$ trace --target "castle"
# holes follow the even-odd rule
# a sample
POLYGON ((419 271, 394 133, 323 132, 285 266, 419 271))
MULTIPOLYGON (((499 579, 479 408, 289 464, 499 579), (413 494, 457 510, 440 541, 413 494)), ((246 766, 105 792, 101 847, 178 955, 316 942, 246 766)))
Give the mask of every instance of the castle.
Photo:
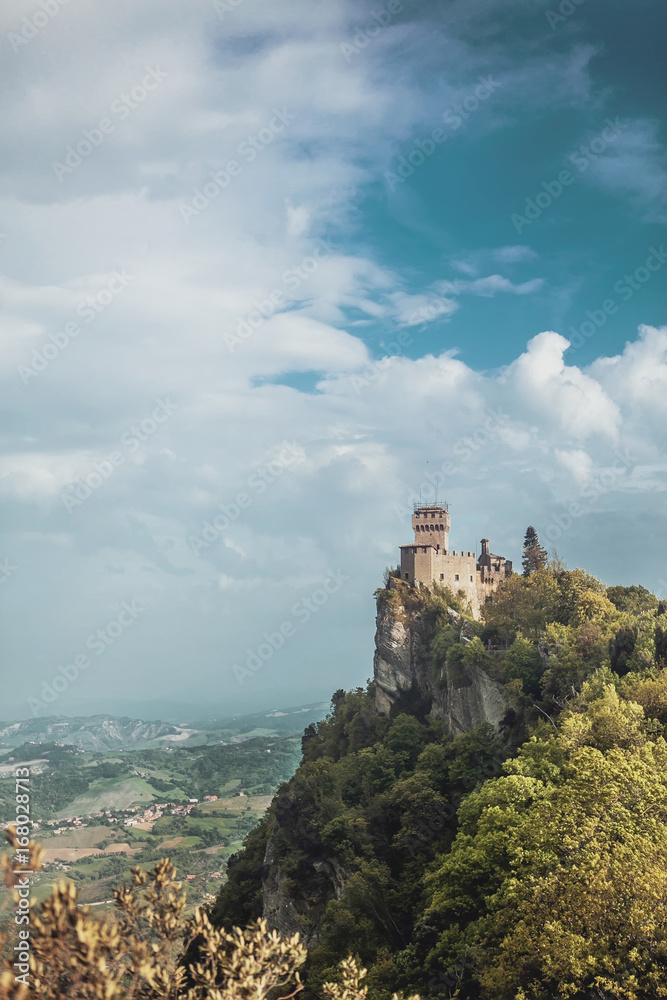
POLYGON ((423 584, 431 588, 435 583, 450 588, 455 595, 462 591, 471 606, 474 616, 478 617, 481 606, 492 599, 492 595, 498 585, 512 574, 512 562, 489 552, 489 539, 481 539, 481 554, 477 560, 474 552, 449 550, 448 543, 451 521, 447 503, 430 505, 415 504, 412 517, 412 525, 415 535, 414 543, 401 546, 401 578, 413 585, 423 584))

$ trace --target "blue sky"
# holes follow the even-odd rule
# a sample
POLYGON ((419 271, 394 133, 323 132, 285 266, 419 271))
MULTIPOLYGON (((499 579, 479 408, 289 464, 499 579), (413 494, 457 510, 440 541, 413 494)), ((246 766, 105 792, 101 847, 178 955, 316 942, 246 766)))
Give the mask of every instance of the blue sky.
POLYGON ((0 602, 3 666, 13 689, 2 715, 93 710, 155 698, 240 712, 326 698, 334 689, 363 683, 372 671, 373 591, 410 533, 405 505, 436 482, 452 506, 452 545, 472 549, 485 534, 495 550, 518 561, 528 523, 571 565, 582 565, 606 580, 663 589, 667 362, 665 222, 667 214, 663 65, 664 11, 655 3, 456 0, 448 4, 230 0, 101 5, 85 0, 43 8, 9 0, 0 14, 6 108, 0 174, 1 343, 0 602))
MULTIPOLYGON (((546 20, 547 11, 562 18, 557 5, 535 3, 522 8, 515 22, 496 9, 490 18, 497 28, 493 49, 472 44, 500 86, 475 112, 449 132, 448 140, 398 187, 381 181, 373 185, 363 206, 365 235, 376 254, 402 273, 414 273, 418 285, 447 276, 460 277, 456 264, 479 256, 481 250, 513 242, 527 245, 534 254, 507 268, 513 281, 542 278, 543 288, 528 296, 471 301, 455 318, 434 323, 409 353, 439 349, 455 340, 465 361, 495 367, 511 360, 538 326, 569 333, 608 297, 619 297, 612 286, 643 263, 649 248, 664 237, 665 206, 662 109, 658 41, 667 25, 666 13, 656 4, 582 5, 564 20, 546 20), (527 44, 536 60, 567 59, 577 52, 585 68, 578 98, 554 106, 548 101, 518 103, 514 92, 504 101, 503 79, 513 59, 527 44), (534 222, 513 224, 510 217, 524 213, 526 202, 568 167, 576 179, 534 222), (621 132, 600 153, 588 145, 604 131, 608 119, 621 122, 621 132), (503 338, 488 336, 502 308, 503 338)), ((621 351, 630 327, 644 323, 661 324, 664 299, 660 282, 653 282, 609 319, 600 338, 585 343, 577 360, 588 362, 600 353, 621 351)), ((398 149, 404 156, 415 147, 412 135, 398 149)))

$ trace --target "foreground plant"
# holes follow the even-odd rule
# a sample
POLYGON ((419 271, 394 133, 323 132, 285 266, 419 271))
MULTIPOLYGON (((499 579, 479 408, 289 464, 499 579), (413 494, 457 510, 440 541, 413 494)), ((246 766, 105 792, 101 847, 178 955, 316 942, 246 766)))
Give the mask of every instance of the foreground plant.
MULTIPOLYGON (((299 971, 307 957, 298 935, 283 939, 260 919, 246 929, 234 928, 231 932, 213 927, 206 912, 198 908, 191 917, 185 917, 186 898, 171 861, 163 858, 149 874, 138 868, 133 869, 133 884, 115 891, 117 919, 105 920, 91 914, 89 907, 79 905, 76 886, 61 880, 46 901, 30 912, 29 985, 17 981, 12 958, 6 958, 0 977, 0 1000, 63 1000, 66 996, 70 1000, 262 1000, 271 993, 287 1000, 303 989, 299 971)), ((351 957, 340 965, 341 984, 328 983, 324 989, 328 1000, 365 1000, 367 989, 360 984, 366 973, 351 957)), ((1 862, 10 896, 18 904, 18 879, 7 854, 1 862)), ((40 868, 40 846, 30 843, 28 869, 34 872, 40 868)), ((8 953, 15 943, 0 931, 0 948, 8 953)), ((6 836, 12 848, 17 845, 11 829, 6 836)))

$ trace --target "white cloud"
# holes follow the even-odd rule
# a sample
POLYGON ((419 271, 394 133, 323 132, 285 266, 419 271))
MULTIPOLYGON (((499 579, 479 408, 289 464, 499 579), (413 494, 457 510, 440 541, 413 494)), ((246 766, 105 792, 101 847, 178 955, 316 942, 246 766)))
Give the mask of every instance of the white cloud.
MULTIPOLYGON (((434 355, 376 362, 360 335, 371 325, 385 344, 422 308, 445 320, 466 308, 465 296, 531 295, 542 280, 519 270, 536 258, 528 247, 501 247, 455 254, 460 279, 418 288, 418 277, 393 272, 366 238, 358 205, 404 143, 428 133, 484 73, 500 72, 503 83, 472 127, 481 135, 511 121, 521 108, 592 106, 588 49, 545 58, 467 43, 461 25, 475 26, 479 5, 455 4, 446 29, 434 19, 393 25, 348 65, 340 50, 359 20, 359 6, 346 0, 319 5, 300 0, 281 5, 246 0, 221 22, 209 0, 119 3, 65 5, 37 37, 2 61, 0 76, 12 108, 1 135, 0 209, 5 267, 0 375, 5 420, 2 547, 20 567, 5 586, 8 658, 17 665, 17 698, 28 698, 125 600, 140 599, 147 609, 133 632, 106 653, 105 669, 80 680, 81 697, 111 693, 145 698, 156 689, 181 696, 184 686, 233 707, 241 699, 319 697, 330 689, 363 681, 369 670, 373 610, 370 595, 410 528, 393 510, 448 460, 455 466, 445 477, 459 546, 489 533, 497 550, 516 556, 525 525, 577 490, 578 454, 589 455, 591 475, 611 464, 614 449, 627 445, 638 453, 657 516, 664 464, 661 452, 664 332, 645 333, 620 356, 582 369, 564 364, 565 339, 542 332, 504 373, 483 373, 456 357, 456 337, 434 355), (349 579, 269 667, 253 693, 240 692, 230 669, 253 643, 291 617, 294 604, 337 570, 349 579), (145 420, 164 396, 179 409, 79 507, 68 514, 59 493, 145 420), (124 268, 133 280, 26 386, 17 374, 65 323, 80 320, 78 306, 124 268), (107 115, 115 128, 59 182, 51 166, 107 115), (111 105, 157 65, 168 74, 122 118, 111 105), (277 291, 284 297, 233 352, 225 341, 277 291), (275 475, 269 464, 287 440, 303 460, 275 475), (225 189, 206 195, 206 184, 233 159, 240 163, 225 189), (191 542, 215 519, 223 527, 197 552, 191 542), (284 129, 265 134, 276 108, 288 116, 284 129), (337 245, 311 268, 318 244, 332 240, 337 245), (256 157, 240 151, 248 137, 258 136, 256 157), (386 55, 400 52, 402 73, 397 77, 386 55), (185 223, 181 205, 203 206, 185 223)), ((0 31, 18 31, 26 5, 9 0, 0 11, 0 31)))
POLYGON ((390 297, 394 310, 396 320, 400 325, 411 326, 432 321, 439 318, 452 316, 459 307, 458 302, 451 298, 434 294, 410 294, 403 292, 393 292, 390 297))
POLYGON ((554 451, 555 457, 561 464, 572 476, 576 483, 582 486, 590 479, 594 466, 593 460, 589 454, 581 449, 565 450, 557 448, 554 451))
POLYGON ((508 279, 498 274, 494 274, 466 283, 459 283, 462 292, 486 297, 490 297, 500 292, 510 293, 520 295, 530 294, 542 287, 543 279, 532 279, 523 283, 515 284, 508 279))
MULTIPOLYGON (((531 294, 541 288, 544 282, 539 278, 516 284, 501 275, 493 274, 488 276, 468 280, 456 279, 436 282, 429 291, 419 294, 410 294, 403 291, 393 292, 388 296, 391 304, 391 310, 396 320, 400 325, 410 327, 450 317, 460 308, 459 296, 468 295, 490 298, 500 293, 523 295, 531 294)), ((460 261, 457 269, 463 269, 460 261)))
POLYGON ((49 499, 55 501, 65 486, 76 481, 80 476, 93 470, 93 463, 98 456, 83 452, 57 453, 49 452, 43 453, 32 451, 30 452, 16 452, 0 459, 0 493, 27 502, 49 499))
POLYGON ((617 404, 605 392, 599 382, 576 367, 566 366, 563 355, 570 343, 558 333, 543 332, 529 342, 527 351, 510 366, 507 377, 509 383, 527 405, 551 424, 559 427, 575 440, 584 440, 593 434, 616 440, 622 421, 621 412, 617 404))
POLYGON ((525 245, 507 245, 496 248, 488 249, 478 249, 467 254, 465 258, 451 260, 451 265, 457 270, 469 277, 473 278, 478 277, 481 271, 496 263, 500 263, 506 266, 535 260, 538 256, 533 249, 525 245))
POLYGON ((499 248, 493 252, 494 257, 501 262, 510 264, 534 259, 538 256, 530 247, 523 245, 507 245, 499 248))
POLYGON ((616 141, 607 148, 602 155, 588 159, 588 177, 612 193, 626 195, 643 214, 646 221, 665 223, 667 219, 667 154, 658 137, 659 124, 656 120, 635 119, 624 123, 625 127, 616 141))
POLYGON ((605 387, 641 418, 652 422, 667 415, 667 327, 659 328, 640 326, 638 339, 627 343, 622 354, 611 358, 599 358, 591 367, 591 371, 605 387))

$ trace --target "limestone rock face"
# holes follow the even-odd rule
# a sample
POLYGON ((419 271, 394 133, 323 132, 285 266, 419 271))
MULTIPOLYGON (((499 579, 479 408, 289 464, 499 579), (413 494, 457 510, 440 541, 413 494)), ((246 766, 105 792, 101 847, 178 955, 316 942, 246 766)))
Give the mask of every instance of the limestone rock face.
POLYGON ((299 932, 306 947, 316 943, 315 925, 300 900, 295 899, 294 890, 288 886, 275 855, 275 830, 269 835, 264 858, 264 876, 262 885, 263 907, 263 917, 268 921, 269 927, 276 930, 283 936, 289 937, 299 932))
POLYGON ((320 892, 313 896, 287 879, 282 873, 275 849, 276 826, 268 838, 264 858, 264 875, 262 885, 263 915, 271 928, 288 937, 298 933, 307 948, 317 944, 319 929, 326 905, 331 895, 340 900, 350 874, 337 858, 324 857, 312 865, 320 880, 320 892))
MULTIPOLYGON (((436 668, 430 654, 431 631, 420 612, 410 610, 401 602, 399 590, 398 600, 379 595, 376 625, 374 675, 376 687, 376 709, 379 714, 389 714, 395 705, 398 710, 414 711, 417 706, 421 712, 444 720, 452 733, 458 736, 484 723, 489 723, 497 729, 505 712, 500 683, 488 675, 479 667, 468 667, 465 677, 454 679, 443 669, 436 668)), ((456 622, 458 615, 450 610, 450 615, 456 622)))
POLYGON ((456 688, 449 684, 446 689, 445 705, 443 715, 451 731, 456 735, 461 735, 484 723, 489 723, 498 729, 501 720, 506 711, 501 694, 501 685, 478 666, 467 669, 471 682, 469 686, 456 688))
POLYGON ((388 714, 393 706, 416 694, 432 697, 432 684, 429 653, 419 616, 384 598, 379 596, 376 623, 374 666, 374 678, 376 685, 376 709, 379 714, 388 714))

